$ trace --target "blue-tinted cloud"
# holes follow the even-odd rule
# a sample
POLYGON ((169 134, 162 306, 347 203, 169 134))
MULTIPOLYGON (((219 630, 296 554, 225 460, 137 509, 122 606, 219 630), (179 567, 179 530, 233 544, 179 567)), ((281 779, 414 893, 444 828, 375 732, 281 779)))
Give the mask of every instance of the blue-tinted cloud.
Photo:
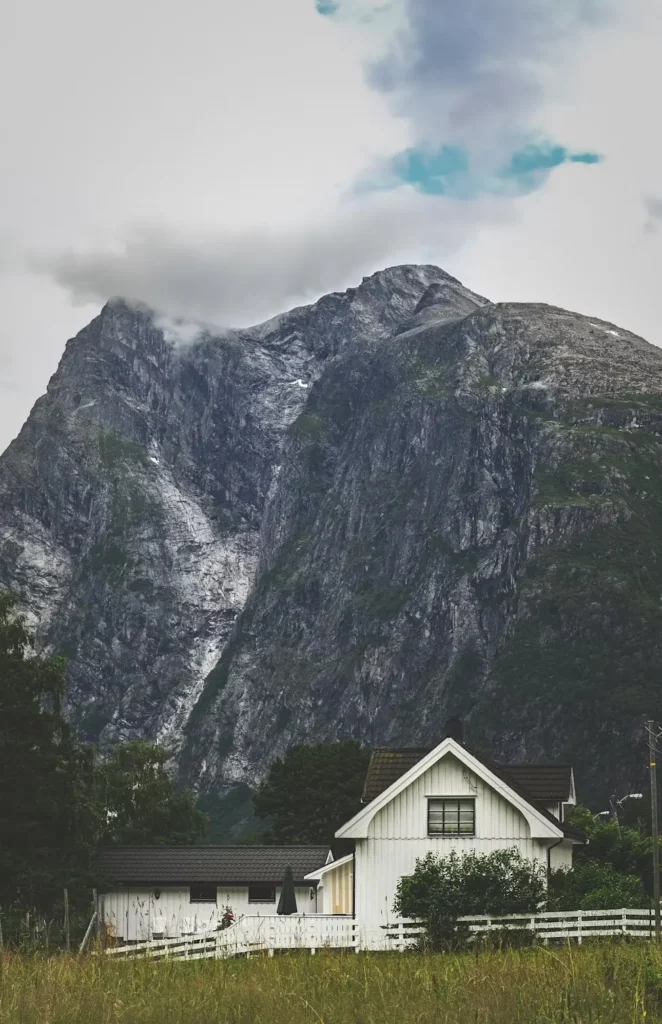
POLYGON ((497 179, 506 184, 513 184, 518 194, 525 194, 535 190, 545 183, 553 169, 567 163, 575 163, 589 165, 600 163, 601 155, 591 151, 574 153, 561 145, 549 143, 532 143, 515 152, 508 163, 498 172, 497 179))
POLYGON ((397 155, 377 174, 362 184, 362 190, 380 190, 397 188, 403 185, 410 185, 423 194, 464 199, 471 199, 481 195, 522 195, 534 191, 545 183, 553 169, 567 163, 591 165, 601 161, 600 155, 590 151, 573 153, 563 146, 547 142, 535 142, 514 151, 509 160, 489 173, 474 168, 467 148, 457 146, 443 146, 438 149, 411 148, 397 155))
MULTIPOLYGON (((499 146, 535 128, 535 114, 545 97, 545 83, 550 82, 549 68, 558 69, 583 33, 605 21, 619 0, 396 0, 382 4, 382 8, 398 8, 401 19, 384 56, 366 68, 371 85, 385 94, 395 112, 410 121, 416 141, 433 147, 442 142, 455 146, 499 146)), ((315 0, 319 13, 363 20, 368 12, 375 13, 376 0, 315 0)))
POLYGON ((456 144, 493 138, 501 141, 512 133, 531 130, 534 113, 542 101, 550 67, 557 67, 583 30, 595 26, 612 8, 616 0, 404 0, 405 29, 394 41, 388 53, 369 70, 373 86, 388 95, 396 110, 412 122, 417 137, 432 143, 442 140, 456 144))

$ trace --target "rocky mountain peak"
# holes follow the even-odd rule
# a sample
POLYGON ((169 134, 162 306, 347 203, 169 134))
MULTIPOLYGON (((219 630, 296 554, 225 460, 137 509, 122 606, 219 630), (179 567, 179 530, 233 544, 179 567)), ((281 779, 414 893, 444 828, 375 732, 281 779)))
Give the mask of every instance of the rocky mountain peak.
POLYGON ((490 303, 437 267, 404 265, 373 274, 357 285, 247 329, 203 334, 191 344, 175 347, 152 312, 114 300, 67 347, 57 371, 19 435, 0 459, 0 584, 17 590, 38 629, 39 646, 69 658, 70 714, 84 737, 104 745, 126 737, 155 737, 178 751, 181 774, 218 807, 229 793, 235 805, 292 741, 354 736, 369 743, 417 744, 434 740, 439 720, 460 713, 473 738, 504 757, 573 757, 587 795, 639 783, 632 739, 643 714, 662 717, 657 681, 662 657, 662 353, 644 340, 599 319, 537 304, 490 303))

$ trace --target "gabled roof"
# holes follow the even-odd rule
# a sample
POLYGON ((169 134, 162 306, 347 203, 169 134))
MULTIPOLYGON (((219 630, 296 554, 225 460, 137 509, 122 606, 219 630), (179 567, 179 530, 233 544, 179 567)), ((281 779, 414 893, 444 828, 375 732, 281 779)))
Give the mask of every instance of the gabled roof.
POLYGON ((335 860, 330 861, 321 868, 315 871, 311 872, 306 876, 306 880, 315 880, 319 881, 323 879, 323 877, 331 871, 335 871, 340 867, 353 862, 354 857, 352 853, 335 860))
POLYGON ((369 803, 379 795, 434 748, 427 747, 425 748, 373 748, 366 775, 362 796, 362 803, 369 803))
POLYGON ((306 885, 305 876, 325 865, 329 852, 328 846, 302 847, 233 846, 166 847, 153 846, 149 847, 107 847, 101 851, 96 863, 97 875, 114 884, 155 886, 180 885, 202 882, 224 885, 282 884, 285 867, 289 864, 292 868, 295 884, 306 885))
MULTIPOLYGON (((493 771, 497 770, 503 778, 507 777, 526 791, 530 798, 539 803, 567 802, 572 793, 572 765, 565 763, 530 764, 501 764, 481 751, 467 747, 473 755, 487 765, 493 771)), ((372 753, 365 781, 362 799, 366 804, 376 797, 434 748, 375 748, 372 753)))
POLYGON ((379 790, 362 810, 335 834, 340 838, 359 838, 367 836, 368 825, 374 814, 443 756, 451 753, 518 808, 528 821, 534 835, 539 838, 559 836, 577 839, 581 838, 577 832, 559 821, 544 808, 530 792, 523 788, 517 779, 508 775, 508 767, 499 764, 487 755, 470 749, 451 738, 447 738, 429 751, 418 748, 407 748, 401 751, 383 748, 373 752, 364 794, 369 796, 374 789, 379 790), (373 758, 375 767, 372 773, 373 758))

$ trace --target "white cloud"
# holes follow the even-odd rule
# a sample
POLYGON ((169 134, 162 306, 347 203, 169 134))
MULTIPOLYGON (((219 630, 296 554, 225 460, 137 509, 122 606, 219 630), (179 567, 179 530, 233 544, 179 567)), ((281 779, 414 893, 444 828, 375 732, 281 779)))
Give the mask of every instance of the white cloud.
POLYGON ((424 258, 431 253, 442 259, 458 249, 478 222, 501 220, 508 212, 494 199, 470 203, 422 196, 405 189, 401 192, 363 197, 330 211, 327 216, 288 228, 199 233, 156 227, 135 228, 122 246, 114 250, 70 252, 38 261, 40 267, 71 293, 74 302, 87 303, 118 296, 145 303, 174 317, 186 317, 223 327, 248 325, 326 292, 355 283, 364 274, 388 263, 424 258))
POLYGON ((651 234, 656 232, 662 223, 662 197, 651 195, 645 197, 644 204, 646 215, 646 220, 644 226, 646 232, 651 234))
POLYGON ((533 127, 539 107, 571 64, 581 34, 606 22, 615 6, 614 0, 462 0, 404 0, 406 23, 384 56, 372 65, 370 80, 390 97, 394 107, 411 121, 416 136, 421 142, 466 145, 481 154, 486 162, 501 160, 502 151, 533 127))
MULTIPOLYGON (((353 283, 362 275, 401 259, 439 262, 474 289, 496 299, 538 299, 581 309, 656 338, 662 232, 644 233, 645 198, 659 196, 662 164, 657 126, 662 71, 657 52, 662 31, 659 0, 632 0, 622 8, 617 28, 589 32, 567 48, 556 28, 543 39, 533 22, 513 23, 525 0, 471 0, 451 8, 462 19, 439 45, 454 39, 453 59, 434 70, 435 51, 426 48, 429 75, 416 80, 417 98, 398 92, 400 118, 388 106, 395 97, 366 83, 365 65, 383 52, 395 16, 356 25, 317 15, 314 0, 247 0, 231 5, 212 0, 116 0, 111 12, 85 0, 6 0, 0 48, 0 115, 4 127, 0 190, 4 199, 0 267, 0 450, 13 436, 52 372, 67 337, 87 322, 107 295, 122 290, 158 305, 172 318, 237 323, 267 315, 288 302, 353 283), (558 169, 545 190, 510 207, 460 206, 406 195, 350 209, 344 196, 365 168, 412 143, 427 126, 464 125, 463 110, 472 139, 497 136, 507 111, 518 131, 525 122, 575 150, 596 149, 607 158, 598 168, 558 169), (498 108, 481 106, 487 68, 498 51, 507 68, 498 108), (489 21, 498 10, 513 27, 512 39, 489 21), (24 252, 37 256, 38 274, 24 252), (471 23, 479 10, 491 17, 471 23)), ((540 0, 538 18, 569 8, 576 0, 540 0)), ((405 9, 421 12, 423 0, 406 0, 405 9)), ((435 0, 434 14, 449 10, 446 0, 435 0)))
POLYGON ((490 225, 480 230, 449 269, 460 277, 465 276, 476 290, 497 298, 548 302, 608 320, 662 345, 662 329, 659 316, 659 269, 662 264, 662 233, 645 234, 643 197, 658 194, 662 171, 662 139, 656 130, 658 98, 662 93, 662 67, 657 56, 662 32, 662 8, 653 0, 632 5, 636 23, 618 23, 602 34, 599 48, 587 38, 578 51, 572 96, 542 107, 540 117, 551 133, 572 148, 590 148, 605 154, 605 162, 581 174, 566 166, 557 170, 544 190, 517 202, 517 217, 495 231, 490 225))
POLYGON ((161 225, 176 238, 208 237, 240 230, 278 229, 296 221, 318 219, 366 163, 406 143, 407 126, 393 120, 382 100, 364 83, 363 44, 347 26, 331 26, 315 12, 313 0, 245 0, 233 5, 211 0, 116 0, 111 9, 85 0, 5 0, 0 37, 0 117, 3 127, 0 193, 3 198, 0 259, 0 372, 5 385, 0 406, 0 451, 14 436, 57 364, 66 339, 89 320, 101 302, 76 309, 67 293, 26 266, 23 254, 87 249, 105 253, 129 234, 136 223, 161 225))

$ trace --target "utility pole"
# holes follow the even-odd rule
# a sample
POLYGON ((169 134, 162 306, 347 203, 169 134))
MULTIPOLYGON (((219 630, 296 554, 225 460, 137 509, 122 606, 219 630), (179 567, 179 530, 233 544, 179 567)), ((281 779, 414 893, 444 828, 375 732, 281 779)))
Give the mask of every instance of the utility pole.
POLYGON ((63 892, 64 900, 64 921, 65 943, 66 952, 70 952, 71 947, 70 938, 70 919, 69 906, 68 889, 64 888, 63 892))
POLYGON ((651 797, 651 812, 653 855, 653 880, 655 927, 655 942, 659 943, 662 936, 662 927, 660 911, 660 869, 659 846, 657 790, 656 767, 656 741, 662 733, 656 732, 653 720, 649 720, 646 724, 646 728, 648 735, 651 797))

